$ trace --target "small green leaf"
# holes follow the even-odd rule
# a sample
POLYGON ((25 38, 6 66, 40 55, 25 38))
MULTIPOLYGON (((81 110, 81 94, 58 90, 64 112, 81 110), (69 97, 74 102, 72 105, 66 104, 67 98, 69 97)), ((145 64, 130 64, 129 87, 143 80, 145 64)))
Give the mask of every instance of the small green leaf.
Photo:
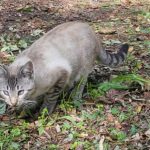
POLYGON ((15 128, 11 130, 11 134, 15 137, 21 135, 21 130, 19 128, 15 128))
POLYGON ((118 132, 118 136, 117 134, 118 140, 122 141, 126 139, 126 134, 122 131, 118 132))
POLYGON ((40 134, 41 136, 44 132, 45 131, 43 126, 42 126, 38 127, 39 136, 40 134))
POLYGON ((33 36, 37 36, 41 34, 42 32, 43 34, 43 30, 39 29, 35 30, 34 30, 31 35, 33 36))
POLYGON ((119 116, 119 121, 122 122, 126 120, 128 118, 126 114, 122 112, 121 113, 119 116))
POLYGON ((131 125, 131 127, 130 131, 131 135, 133 135, 137 133, 137 127, 135 125, 131 125))
POLYGON ((12 148, 18 150, 20 146, 18 143, 14 142, 12 142, 11 145, 12 148))
POLYGON ((27 6, 19 8, 20 9, 16 9, 19 11, 26 12, 32 12, 34 8, 31 6, 27 5, 27 6))
POLYGON ((111 136, 115 139, 119 140, 120 141, 124 141, 126 138, 126 133, 122 132, 124 131, 119 131, 115 129, 113 129, 110 134, 111 134, 111 136))
POLYGON ((2 102, 1 100, 0 103, 0 115, 4 114, 6 110, 6 103, 2 102))
POLYGON ((64 122, 63 124, 63 128, 66 130, 70 129, 71 127, 71 126, 68 122, 64 122))
POLYGON ((114 115, 116 115, 120 113, 120 112, 117 108, 113 107, 111 110, 111 113, 114 115))
POLYGON ((76 125, 76 123, 73 117, 69 116, 64 116, 59 119, 64 119, 69 120, 72 124, 76 125))
POLYGON ((10 50, 10 47, 7 45, 3 45, 3 48, 2 46, 1 52, 2 52, 10 50))
POLYGON ((21 48, 27 48, 27 46, 28 46, 26 41, 24 40, 20 40, 19 43, 18 43, 21 48))

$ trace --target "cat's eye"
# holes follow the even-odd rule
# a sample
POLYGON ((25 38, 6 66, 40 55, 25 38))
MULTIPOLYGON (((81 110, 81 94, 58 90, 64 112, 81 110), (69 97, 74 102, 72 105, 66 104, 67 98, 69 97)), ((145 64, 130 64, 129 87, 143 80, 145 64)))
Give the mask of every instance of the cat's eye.
POLYGON ((22 95, 24 92, 24 90, 20 90, 19 92, 18 90, 18 95, 22 95))
POLYGON ((4 94, 8 96, 9 95, 8 91, 3 91, 4 94))

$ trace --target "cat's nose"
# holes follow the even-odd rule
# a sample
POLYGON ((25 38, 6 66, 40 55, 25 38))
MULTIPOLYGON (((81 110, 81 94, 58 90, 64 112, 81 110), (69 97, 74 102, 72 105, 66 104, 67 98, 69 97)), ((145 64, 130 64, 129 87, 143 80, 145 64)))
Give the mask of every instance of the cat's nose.
POLYGON ((15 98, 11 98, 11 102, 12 106, 16 106, 17 104, 17 99, 15 98))

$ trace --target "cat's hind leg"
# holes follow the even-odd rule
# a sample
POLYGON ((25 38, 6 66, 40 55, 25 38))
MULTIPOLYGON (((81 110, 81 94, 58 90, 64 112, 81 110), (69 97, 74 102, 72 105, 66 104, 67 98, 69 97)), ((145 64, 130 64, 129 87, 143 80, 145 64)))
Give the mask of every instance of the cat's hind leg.
POLYGON ((75 85, 75 86, 71 93, 71 97, 73 100, 75 104, 76 102, 82 100, 82 97, 85 86, 87 82, 87 77, 82 77, 75 85))

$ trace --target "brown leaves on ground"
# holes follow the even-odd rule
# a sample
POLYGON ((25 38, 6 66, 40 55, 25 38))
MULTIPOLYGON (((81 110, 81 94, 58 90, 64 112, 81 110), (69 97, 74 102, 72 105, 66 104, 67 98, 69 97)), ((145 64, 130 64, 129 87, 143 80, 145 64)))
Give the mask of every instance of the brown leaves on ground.
POLYGON ((5 51, 4 52, 0 52, 0 63, 4 62, 2 63, 8 63, 9 62, 9 58, 12 56, 5 51))

